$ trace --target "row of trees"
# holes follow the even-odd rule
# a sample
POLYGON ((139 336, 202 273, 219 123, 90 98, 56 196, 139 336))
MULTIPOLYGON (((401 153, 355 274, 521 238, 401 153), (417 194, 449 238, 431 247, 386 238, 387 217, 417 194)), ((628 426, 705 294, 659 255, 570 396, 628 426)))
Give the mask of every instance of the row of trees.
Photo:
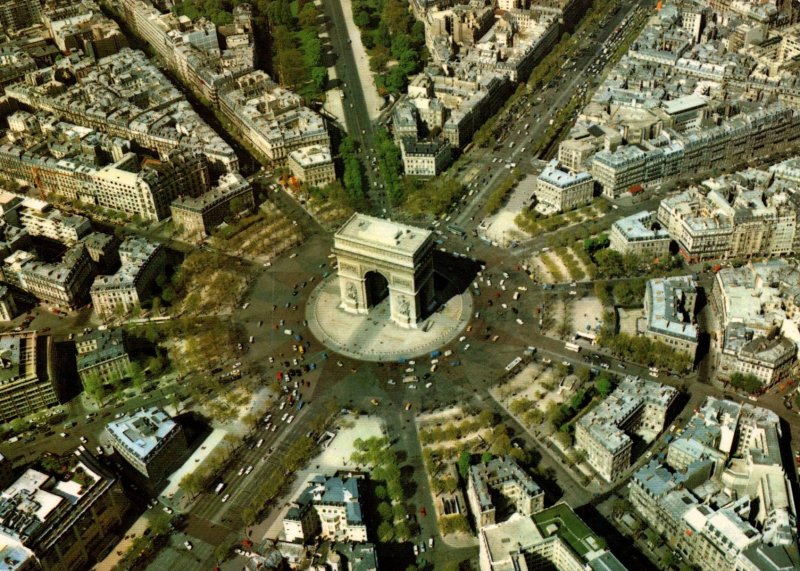
POLYGON ((597 339, 600 345, 611 350, 614 355, 630 361, 680 372, 690 369, 693 365, 693 360, 690 355, 682 351, 678 351, 659 341, 652 340, 643 336, 633 336, 626 333, 621 333, 611 336, 602 330, 597 339))
POLYGON ((419 438, 422 445, 426 445, 461 439, 466 435, 485 429, 489 429, 494 423, 494 416, 492 412, 488 410, 484 410, 477 416, 468 418, 460 422, 450 422, 443 426, 438 426, 428 429, 420 430, 419 434, 419 438))
POLYGON ((407 3, 402 0, 355 0, 352 5, 354 21, 361 30, 361 39, 370 56, 370 67, 377 73, 376 84, 381 91, 397 95, 406 89, 408 76, 419 71, 427 59, 424 24, 414 19, 407 3))
POLYGON ((428 214, 440 216, 447 212, 454 200, 462 195, 464 190, 463 186, 458 180, 451 176, 445 175, 425 181, 414 178, 406 178, 404 208, 410 213, 415 215, 428 214))
POLYGON ((342 181, 345 192, 348 205, 355 209, 363 206, 366 200, 366 196, 364 184, 365 177, 362 164, 357 155, 356 143, 351 137, 347 136, 342 139, 339 146, 339 151, 344 169, 342 181))
POLYGON ((377 531, 379 539, 383 544, 396 540, 402 542, 407 540, 411 537, 413 532, 406 518, 408 511, 404 503, 405 498, 400 469, 395 450, 391 447, 387 438, 372 437, 365 440, 359 438, 354 441, 355 450, 350 458, 356 464, 370 466, 373 481, 385 483, 375 487, 376 497, 381 501, 377 508, 381 521, 377 531))
POLYGON ((402 201, 405 195, 405 185, 401 175, 403 168, 402 163, 402 159, 400 151, 385 128, 382 127, 375 130, 375 149, 377 160, 378 169, 382 176, 383 183, 385 187, 386 196, 391 206, 398 206, 402 201))

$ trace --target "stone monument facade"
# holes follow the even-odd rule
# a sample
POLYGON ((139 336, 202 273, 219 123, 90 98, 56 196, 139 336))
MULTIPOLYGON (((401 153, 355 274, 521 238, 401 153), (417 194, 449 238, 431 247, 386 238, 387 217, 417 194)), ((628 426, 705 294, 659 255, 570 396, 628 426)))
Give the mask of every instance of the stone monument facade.
POLYGON ((350 313, 367 314, 385 298, 389 297, 390 317, 393 322, 404 328, 416 328, 434 304, 433 263, 434 240, 430 231, 362 214, 355 213, 334 236, 334 250, 338 263, 338 275, 341 299, 340 308, 350 313))

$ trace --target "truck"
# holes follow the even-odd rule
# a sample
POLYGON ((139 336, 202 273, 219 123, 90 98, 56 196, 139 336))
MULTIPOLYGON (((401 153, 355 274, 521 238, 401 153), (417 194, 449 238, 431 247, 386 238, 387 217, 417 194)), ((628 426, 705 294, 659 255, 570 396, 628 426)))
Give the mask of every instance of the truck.
POLYGON ((418 377, 415 375, 408 375, 403 378, 403 383, 415 383, 418 381, 418 377))

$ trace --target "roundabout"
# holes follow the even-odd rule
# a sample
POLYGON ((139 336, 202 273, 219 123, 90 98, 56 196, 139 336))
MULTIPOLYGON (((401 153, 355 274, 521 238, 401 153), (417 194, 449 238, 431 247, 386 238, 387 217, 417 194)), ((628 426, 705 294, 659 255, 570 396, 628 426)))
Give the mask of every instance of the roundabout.
POLYGON ((416 329, 402 328, 392 321, 390 311, 390 299, 386 298, 372 308, 368 314, 358 314, 348 313, 340 307, 342 303, 338 276, 334 274, 322 281, 307 299, 306 318, 311 332, 326 347, 345 356, 364 361, 393 361, 412 358, 436 350, 456 338, 466 326, 470 318, 473 306, 471 295, 467 289, 451 297, 440 308, 418 324, 416 329))

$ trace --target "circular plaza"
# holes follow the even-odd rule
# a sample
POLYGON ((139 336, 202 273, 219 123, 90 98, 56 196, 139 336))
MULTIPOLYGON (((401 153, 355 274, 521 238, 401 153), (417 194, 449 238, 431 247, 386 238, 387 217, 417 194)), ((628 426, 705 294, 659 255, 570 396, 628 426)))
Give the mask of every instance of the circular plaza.
POLYGON ((451 341, 465 328, 472 312, 472 298, 467 290, 451 297, 439 309, 417 324, 417 328, 402 328, 391 319, 389 298, 384 299, 365 314, 350 313, 343 310, 338 275, 333 274, 321 282, 309 297, 306 307, 306 317, 311 331, 318 340, 333 351, 352 358, 368 361, 393 361, 403 358, 412 358, 435 350, 451 341))

